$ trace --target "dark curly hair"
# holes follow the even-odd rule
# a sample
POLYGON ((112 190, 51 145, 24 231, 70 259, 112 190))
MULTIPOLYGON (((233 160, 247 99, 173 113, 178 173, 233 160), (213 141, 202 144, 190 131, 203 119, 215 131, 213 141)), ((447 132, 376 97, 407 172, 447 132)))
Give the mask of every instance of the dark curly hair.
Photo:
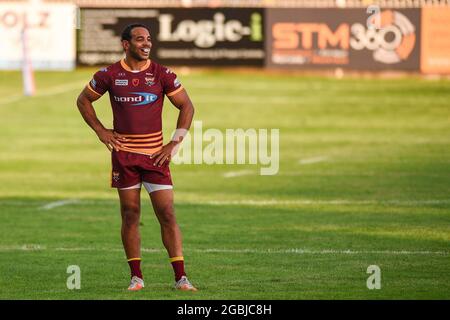
POLYGON ((141 27, 147 29, 150 34, 150 28, 147 26, 143 24, 139 23, 135 23, 127 26, 125 28, 122 32, 121 37, 122 42, 124 40, 130 41, 132 37, 131 34, 131 33, 134 28, 141 27))

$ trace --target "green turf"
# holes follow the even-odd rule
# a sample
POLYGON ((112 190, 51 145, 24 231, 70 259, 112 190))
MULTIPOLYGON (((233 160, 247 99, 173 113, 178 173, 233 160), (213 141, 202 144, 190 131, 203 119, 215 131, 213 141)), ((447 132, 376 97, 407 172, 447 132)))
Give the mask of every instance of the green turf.
MULTIPOLYGON (((108 152, 83 121, 75 105, 76 96, 95 70, 83 69, 70 73, 40 72, 35 75, 39 94, 32 98, 21 97, 21 74, 14 72, 0 72, 0 117, 1 121, 0 164, 0 299, 450 299, 450 80, 426 80, 414 77, 398 79, 337 79, 296 75, 211 71, 184 73, 176 68, 196 107, 195 120, 203 120, 203 129, 252 128, 280 128, 280 170, 276 176, 260 176, 256 165, 172 165, 176 196, 176 212, 183 234, 188 275, 200 291, 195 294, 174 292, 171 288, 172 271, 160 240, 159 227, 150 207, 148 197, 143 191, 142 242, 146 289, 136 293, 127 293, 128 269, 121 246, 119 209, 115 190, 108 188, 110 161, 108 152), (67 290, 68 265, 78 265, 81 269, 81 290, 67 290), (378 265, 381 269, 381 290, 367 290, 368 265, 378 265), (62 200, 72 201, 63 206, 45 210, 47 204, 62 200), (242 171, 248 174, 227 179, 224 174, 242 171), (299 161, 322 157, 322 162, 304 164, 299 161)), ((177 110, 166 103, 164 118, 166 140, 175 126, 177 110)), ((95 105, 99 116, 107 126, 112 122, 108 98, 104 97, 95 105)))

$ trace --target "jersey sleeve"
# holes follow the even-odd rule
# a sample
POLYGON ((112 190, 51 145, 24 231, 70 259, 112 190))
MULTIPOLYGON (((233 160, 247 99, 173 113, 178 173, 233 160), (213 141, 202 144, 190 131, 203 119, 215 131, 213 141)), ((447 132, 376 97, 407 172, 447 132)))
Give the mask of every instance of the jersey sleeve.
POLYGON ((172 96, 184 89, 183 88, 175 73, 170 70, 170 69, 163 67, 162 70, 163 75, 161 76, 163 89, 164 94, 168 96, 172 96))
POLYGON ((105 68, 100 70, 95 73, 93 77, 88 84, 87 87, 92 91, 98 95, 101 96, 107 91, 109 90, 110 85, 109 74, 107 69, 105 68))

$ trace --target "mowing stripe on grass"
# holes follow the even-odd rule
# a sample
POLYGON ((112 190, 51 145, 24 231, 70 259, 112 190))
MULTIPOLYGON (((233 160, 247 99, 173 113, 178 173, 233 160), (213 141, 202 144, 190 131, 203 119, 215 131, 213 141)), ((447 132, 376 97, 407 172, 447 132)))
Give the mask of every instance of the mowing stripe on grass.
MULTIPOLYGON (((216 248, 199 249, 193 248, 185 248, 184 252, 207 253, 219 253, 242 254, 246 254, 250 253, 255 254, 301 254, 324 255, 362 255, 369 254, 392 255, 439 255, 446 256, 450 255, 450 251, 442 251, 420 250, 416 251, 408 250, 370 250, 332 249, 314 250, 301 248, 271 249, 260 249, 250 248, 238 249, 216 248)), ((22 245, 0 246, 0 252, 17 251, 86 251, 109 252, 124 252, 123 248, 82 247, 60 247, 50 248, 37 244, 30 244, 28 245, 22 245)), ((162 248, 142 248, 141 251, 145 253, 164 253, 167 251, 162 248)))

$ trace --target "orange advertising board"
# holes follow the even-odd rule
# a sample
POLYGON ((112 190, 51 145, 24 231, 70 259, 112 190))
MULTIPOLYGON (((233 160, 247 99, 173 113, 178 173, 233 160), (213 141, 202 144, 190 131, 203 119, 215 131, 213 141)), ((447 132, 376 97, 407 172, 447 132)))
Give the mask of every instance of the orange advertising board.
POLYGON ((422 26, 421 37, 422 41, 421 52, 421 71, 424 73, 437 73, 441 74, 446 73, 450 73, 450 29, 449 25, 450 21, 450 7, 424 7, 422 10, 422 26))
POLYGON ((403 70, 418 71, 420 64, 420 10, 416 8, 400 9, 392 9, 386 8, 375 14, 368 14, 366 10, 359 8, 338 9, 334 8, 275 8, 266 10, 266 66, 277 68, 330 68, 338 67, 359 70, 403 70))

